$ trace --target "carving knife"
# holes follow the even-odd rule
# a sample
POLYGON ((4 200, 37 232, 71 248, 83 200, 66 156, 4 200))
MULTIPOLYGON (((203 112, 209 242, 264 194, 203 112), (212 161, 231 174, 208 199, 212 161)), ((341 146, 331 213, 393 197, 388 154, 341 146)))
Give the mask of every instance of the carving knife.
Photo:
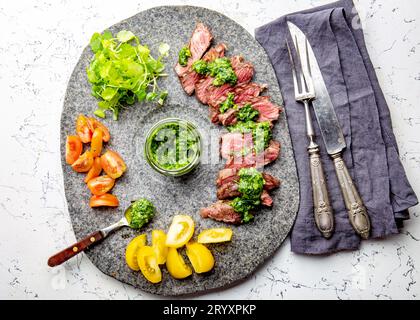
POLYGON ((321 133, 327 151, 333 160, 336 173, 349 217, 350 222, 355 231, 363 238, 368 239, 370 231, 370 220, 366 209, 354 183, 342 158, 342 153, 346 146, 345 140, 330 97, 317 61, 310 44, 305 35, 297 26, 290 22, 287 23, 292 37, 296 40, 301 48, 305 48, 305 44, 307 41, 307 53, 308 59, 300 59, 303 72, 313 79, 316 98, 312 100, 312 104, 321 133))

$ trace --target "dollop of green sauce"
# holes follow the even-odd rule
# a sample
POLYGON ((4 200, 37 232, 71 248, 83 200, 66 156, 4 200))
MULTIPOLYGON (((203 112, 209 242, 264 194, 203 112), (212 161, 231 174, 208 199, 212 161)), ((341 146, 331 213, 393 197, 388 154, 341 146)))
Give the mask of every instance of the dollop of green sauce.
POLYGON ((234 102, 234 97, 236 96, 232 93, 228 93, 227 97, 226 98, 220 105, 219 109, 220 113, 224 113, 230 109, 233 108, 237 108, 237 106, 234 102))
POLYGON ((254 218, 253 214, 250 211, 254 209, 261 204, 260 196, 263 190, 263 186, 265 182, 261 172, 260 172, 254 168, 241 168, 238 174, 239 176, 238 189, 241 194, 241 196, 233 199, 230 204, 236 212, 241 214, 243 223, 246 223, 250 221, 254 218))
POLYGON ((188 58, 191 57, 191 53, 188 47, 189 46, 185 46, 179 51, 178 56, 178 61, 181 66, 186 66, 188 62, 188 58))
POLYGON ((214 78, 212 84, 215 86, 220 86, 226 83, 233 85, 235 85, 237 81, 237 77, 232 67, 231 63, 229 59, 225 57, 221 58, 217 58, 213 61, 207 62, 201 59, 194 62, 191 68, 196 72, 202 75, 209 75, 214 78))
POLYGON ((157 130, 151 137, 151 154, 156 164, 161 168, 167 170, 174 170, 183 168, 187 166, 196 159, 196 156, 199 151, 199 138, 192 130, 186 126, 179 123, 168 123, 157 130))
POLYGON ((128 222, 131 228, 137 229, 141 228, 144 224, 148 223, 154 216, 156 211, 154 206, 148 199, 142 198, 131 204, 129 208, 127 209, 125 215, 128 222))

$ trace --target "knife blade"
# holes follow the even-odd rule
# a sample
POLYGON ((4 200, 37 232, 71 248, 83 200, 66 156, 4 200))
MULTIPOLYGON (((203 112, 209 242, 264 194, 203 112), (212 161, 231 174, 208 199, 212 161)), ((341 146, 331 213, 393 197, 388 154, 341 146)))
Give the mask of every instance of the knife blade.
MULTIPOLYGON (((321 72, 312 49, 308 41, 307 49, 307 53, 310 63, 310 69, 307 63, 307 59, 301 60, 302 66, 302 70, 312 77, 316 94, 316 98, 312 102, 316 117, 326 149, 329 154, 335 154, 345 149, 346 145, 342 130, 338 120, 331 100, 329 95, 321 72)), ((306 36, 297 26, 290 22, 288 22, 289 29, 292 35, 298 42, 300 48, 305 48, 306 36)))
POLYGON ((334 163, 334 167, 352 227, 362 238, 368 239, 370 231, 370 220, 366 209, 356 187, 351 177, 341 154, 346 147, 345 141, 341 127, 337 117, 329 94, 319 66, 309 41, 304 33, 294 24, 289 21, 287 23, 291 35, 295 40, 300 48, 306 48, 306 53, 299 52, 301 64, 301 68, 307 77, 312 77, 314 83, 315 97, 312 101, 313 108, 327 152, 332 158, 334 163))

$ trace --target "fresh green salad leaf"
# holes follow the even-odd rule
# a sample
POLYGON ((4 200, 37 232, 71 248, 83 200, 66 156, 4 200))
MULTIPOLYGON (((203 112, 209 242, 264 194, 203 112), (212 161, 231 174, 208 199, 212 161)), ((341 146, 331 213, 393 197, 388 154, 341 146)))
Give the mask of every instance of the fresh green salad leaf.
POLYGON ((118 41, 123 42, 121 43, 127 42, 135 38, 135 35, 130 31, 124 30, 120 30, 122 31, 118 32, 117 37, 118 41))
POLYGON ((184 46, 179 52, 178 57, 178 61, 181 66, 186 66, 188 62, 188 58, 191 57, 191 53, 188 47, 189 46, 184 46))
POLYGON ((105 118, 107 112, 112 112, 114 120, 118 120, 118 115, 124 105, 132 105, 137 101, 155 101, 162 106, 168 94, 166 90, 160 90, 157 82, 160 77, 167 76, 164 72, 165 66, 162 60, 168 55, 169 45, 163 43, 159 47, 159 51, 160 55, 157 59, 152 56, 149 49, 146 45, 142 45, 139 40, 131 31, 120 30, 115 37, 108 30, 103 33, 94 33, 91 38, 90 45, 94 55, 87 70, 87 77, 92 86, 92 95, 101 101, 98 102, 98 108, 94 113, 97 117, 105 118))

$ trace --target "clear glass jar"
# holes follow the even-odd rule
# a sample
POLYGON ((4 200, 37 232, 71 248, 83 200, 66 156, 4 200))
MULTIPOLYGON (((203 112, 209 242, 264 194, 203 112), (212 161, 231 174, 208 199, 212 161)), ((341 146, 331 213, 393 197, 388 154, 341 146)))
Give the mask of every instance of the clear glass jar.
POLYGON ((200 162, 202 145, 201 144, 201 137, 195 125, 188 121, 177 118, 168 118, 161 120, 151 127, 147 134, 144 149, 146 160, 152 168, 163 175, 176 177, 184 175, 190 172, 197 167, 200 162))

